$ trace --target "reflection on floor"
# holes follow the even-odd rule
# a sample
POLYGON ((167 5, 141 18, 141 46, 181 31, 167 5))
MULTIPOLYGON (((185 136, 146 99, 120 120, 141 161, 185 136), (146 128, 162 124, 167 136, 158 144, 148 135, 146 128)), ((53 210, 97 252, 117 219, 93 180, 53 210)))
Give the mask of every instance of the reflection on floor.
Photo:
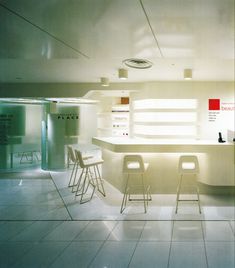
POLYGON ((203 214, 199 216, 197 204, 190 203, 180 205, 178 216, 174 214, 175 202, 175 195, 154 195, 147 214, 143 214, 143 204, 130 204, 123 215, 119 214, 122 195, 106 183, 107 196, 95 195, 91 202, 81 205, 67 187, 68 179, 68 172, 55 172, 49 173, 38 170, 18 173, 0 174, 0 267, 112 267, 219 267, 234 268, 235 222, 234 199, 231 197, 202 195, 203 214))

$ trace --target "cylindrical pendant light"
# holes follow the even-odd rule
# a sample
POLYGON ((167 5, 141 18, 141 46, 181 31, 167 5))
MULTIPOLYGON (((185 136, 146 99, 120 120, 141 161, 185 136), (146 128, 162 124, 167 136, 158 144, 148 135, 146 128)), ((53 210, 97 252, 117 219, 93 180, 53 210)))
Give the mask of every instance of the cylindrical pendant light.
POLYGON ((104 86, 109 86, 109 79, 106 77, 101 77, 101 85, 104 86))
POLYGON ((184 79, 187 80, 191 80, 192 78, 192 69, 184 69, 184 79))
POLYGON ((123 79, 123 80, 128 78, 128 71, 125 69, 119 69, 118 72, 119 78, 122 79, 123 79))

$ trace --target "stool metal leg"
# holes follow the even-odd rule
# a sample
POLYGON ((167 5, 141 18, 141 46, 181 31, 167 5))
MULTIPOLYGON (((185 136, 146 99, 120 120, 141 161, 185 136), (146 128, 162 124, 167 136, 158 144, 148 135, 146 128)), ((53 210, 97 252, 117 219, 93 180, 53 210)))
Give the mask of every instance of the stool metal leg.
POLYGON ((86 172, 85 177, 83 184, 81 196, 80 200, 80 204, 82 204, 90 201, 93 197, 95 190, 96 187, 93 181, 93 178, 91 177, 89 168, 86 168, 86 172), (83 198, 88 189, 90 185, 94 188, 93 189, 91 195, 89 199, 85 200, 83 198), (85 188, 87 182, 87 186, 85 190, 85 188))
POLYGON ((72 190, 72 192, 76 192, 75 196, 81 195, 77 193, 82 190, 83 187, 82 178, 84 174, 84 168, 83 168, 78 180, 77 184, 74 184, 72 190), (76 190, 74 190, 74 187, 77 186, 76 190))
POLYGON ((146 192, 147 192, 147 205, 148 207, 148 202, 153 200, 152 199, 152 198, 150 190, 150 185, 149 185, 146 192))
POLYGON ((178 205, 180 192, 181 188, 182 180, 183 175, 181 175, 179 184, 177 190, 176 206, 175 213, 177 213, 178 209, 178 205))
POLYGON ((68 182, 68 187, 72 187, 74 183, 74 179, 73 181, 73 184, 71 184, 72 180, 76 167, 77 163, 74 163, 70 177, 69 184, 68 182))
POLYGON ((103 184, 102 179, 100 174, 98 165, 95 165, 94 168, 94 172, 97 185, 97 188, 100 193, 104 196, 106 196, 103 184), (101 190, 100 188, 99 186, 101 186, 101 190))
POLYGON ((139 186, 142 188, 142 192, 143 198, 131 198, 131 196, 129 184, 129 175, 130 177, 129 173, 128 175, 124 191, 123 199, 122 201, 120 213, 122 213, 126 207, 127 199, 129 200, 127 201, 143 201, 144 203, 144 212, 147 213, 148 200, 149 201, 153 200, 152 199, 150 192, 150 187, 149 185, 147 189, 145 188, 144 175, 145 174, 141 174, 141 179, 140 177, 141 183, 139 186))
POLYGON ((199 188, 197 186, 197 194, 198 200, 199 212, 201 215, 201 208, 200 201, 199 192, 199 188))
POLYGON ((123 196, 123 200, 122 201, 120 213, 121 213, 125 210, 126 206, 128 191, 129 178, 129 174, 128 174, 125 187, 123 196))
POLYGON ((147 210, 146 204, 145 191, 144 178, 143 174, 141 174, 142 184, 143 197, 144 205, 144 211, 146 214, 147 210))
POLYGON ((178 209, 178 205, 179 201, 196 201, 198 202, 199 212, 201 215, 201 208, 200 201, 199 190, 198 186, 195 186, 197 193, 197 199, 181 199, 179 198, 180 196, 182 182, 183 176, 183 174, 181 174, 181 176, 180 180, 177 190, 176 206, 175 213, 177 213, 178 209))

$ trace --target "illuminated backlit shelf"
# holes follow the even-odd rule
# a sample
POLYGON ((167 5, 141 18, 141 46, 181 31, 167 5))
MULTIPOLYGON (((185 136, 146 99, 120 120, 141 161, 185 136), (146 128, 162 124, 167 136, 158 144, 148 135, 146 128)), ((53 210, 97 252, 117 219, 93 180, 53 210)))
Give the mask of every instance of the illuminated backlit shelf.
POLYGON ((199 130, 198 119, 198 114, 197 110, 198 104, 196 99, 145 99, 133 101, 133 125, 132 123, 133 135, 134 137, 155 138, 165 138, 163 137, 172 138, 197 138, 199 130))

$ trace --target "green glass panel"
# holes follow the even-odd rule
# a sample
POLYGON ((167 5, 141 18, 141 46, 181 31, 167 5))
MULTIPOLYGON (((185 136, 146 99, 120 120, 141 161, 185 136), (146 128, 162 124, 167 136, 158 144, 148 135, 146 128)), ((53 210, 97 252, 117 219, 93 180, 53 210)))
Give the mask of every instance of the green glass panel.
POLYGON ((8 105, 2 104, 0 107, 0 126, 1 132, 6 132, 4 133, 8 136, 24 136, 25 134, 25 118, 26 120, 25 106, 19 105, 8 105))

